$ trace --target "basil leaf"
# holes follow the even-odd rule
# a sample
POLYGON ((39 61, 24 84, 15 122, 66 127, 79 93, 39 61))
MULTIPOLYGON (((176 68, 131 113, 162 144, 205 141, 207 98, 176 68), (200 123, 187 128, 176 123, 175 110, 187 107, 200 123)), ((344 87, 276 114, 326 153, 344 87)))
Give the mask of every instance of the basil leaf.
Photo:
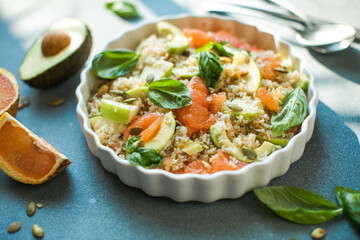
POLYGON ((126 146, 127 159, 131 164, 143 166, 145 168, 151 168, 161 166, 163 161, 163 156, 157 153, 154 149, 150 149, 141 147, 139 148, 137 147, 140 141, 141 136, 136 136, 138 137, 133 137, 128 139, 126 146))
POLYGON ((338 202, 341 207, 342 205, 344 214, 350 218, 358 230, 359 228, 360 230, 360 192, 353 189, 338 186, 336 187, 335 188, 335 195, 338 202))
POLYGON ((306 116, 307 112, 307 99, 306 95, 303 90, 299 87, 298 87, 283 97, 281 105, 282 109, 280 113, 272 116, 271 120, 272 128, 275 137, 279 136, 281 133, 290 128, 301 124, 304 120, 306 116))
POLYGON ((143 148, 137 148, 136 151, 128 155, 128 160, 134 165, 139 165, 145 168, 152 168, 161 166, 164 158, 153 149, 143 148))
POLYGON ((255 189, 254 192, 261 202, 265 204, 278 215, 290 221, 302 224, 315 224, 324 222, 333 218, 343 210, 335 204, 329 201, 325 198, 319 195, 304 189, 290 186, 275 186, 273 187, 267 187, 255 189))
POLYGON ((214 44, 214 48, 219 54, 219 55, 223 56, 227 56, 231 58, 233 58, 234 55, 236 51, 239 51, 235 47, 230 44, 226 42, 218 42, 214 44))
POLYGON ((189 90, 185 84, 179 81, 172 79, 163 78, 153 82, 148 85, 148 89, 147 93, 150 100, 156 105, 163 108, 172 109, 178 109, 192 104, 191 96, 189 90))
POLYGON ((129 139, 128 140, 126 146, 126 153, 131 153, 135 151, 140 141, 140 137, 142 136, 136 136, 138 137, 133 137, 129 139))
POLYGON ((138 60, 139 56, 138 54, 132 51, 128 50, 112 50, 108 51, 105 51, 96 55, 93 59, 92 64, 92 68, 95 74, 100 77, 107 79, 111 79, 125 75, 131 72, 136 65, 138 60))
POLYGON ((135 6, 132 4, 128 2, 124 1, 111 1, 106 3, 105 2, 105 7, 116 14, 120 17, 126 20, 132 20, 137 18, 140 17, 140 16, 137 11, 135 6))
POLYGON ((194 52, 197 53, 197 54, 201 52, 202 51, 206 51, 204 52, 209 51, 211 51, 212 50, 214 46, 214 42, 212 41, 210 41, 210 42, 199 48, 194 52))
POLYGON ((198 62, 200 74, 207 88, 211 88, 215 89, 216 86, 220 78, 223 68, 219 58, 216 54, 210 51, 206 52, 202 51, 201 53, 200 51, 199 62, 198 62))

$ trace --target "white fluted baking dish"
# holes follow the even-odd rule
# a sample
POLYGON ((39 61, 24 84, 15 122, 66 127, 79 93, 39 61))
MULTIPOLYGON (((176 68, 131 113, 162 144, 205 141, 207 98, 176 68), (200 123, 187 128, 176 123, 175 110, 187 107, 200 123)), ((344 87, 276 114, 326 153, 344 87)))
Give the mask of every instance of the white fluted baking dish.
POLYGON ((92 153, 99 158, 105 169, 117 175, 121 181, 130 186, 139 188, 152 196, 164 196, 181 202, 194 200, 204 202, 211 202, 225 198, 237 198, 257 187, 265 186, 272 179, 286 173, 292 163, 300 158, 304 150, 306 142, 311 138, 315 122, 318 99, 318 95, 315 89, 313 76, 308 72, 304 59, 288 44, 281 40, 273 34, 260 30, 261 27, 250 26, 228 18, 209 16, 199 16, 181 15, 172 17, 166 17, 145 23, 124 33, 106 45, 105 50, 118 48, 135 49, 141 40, 156 32, 156 21, 167 21, 176 25, 181 28, 185 27, 198 28, 210 31, 214 30, 223 29, 245 39, 252 44, 256 43, 260 48, 271 49, 282 54, 284 58, 290 58, 295 69, 306 73, 310 79, 308 95, 308 115, 302 124, 301 131, 291 139, 286 147, 273 153, 261 162, 255 162, 235 171, 223 171, 208 175, 188 174, 177 175, 164 170, 154 169, 146 169, 140 166, 131 165, 128 161, 117 156, 113 150, 101 144, 99 138, 91 128, 89 121, 86 103, 91 96, 92 89, 97 85, 98 78, 92 71, 90 66, 83 70, 81 77, 81 82, 76 91, 76 95, 78 99, 78 104, 76 109, 82 130, 92 153))

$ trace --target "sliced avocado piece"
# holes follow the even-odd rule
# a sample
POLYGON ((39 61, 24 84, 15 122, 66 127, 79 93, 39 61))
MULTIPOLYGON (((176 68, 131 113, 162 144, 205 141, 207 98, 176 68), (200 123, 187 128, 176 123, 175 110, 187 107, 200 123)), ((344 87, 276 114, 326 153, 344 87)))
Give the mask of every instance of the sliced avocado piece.
POLYGON ((113 101, 111 100, 104 99, 102 100, 101 101, 100 110, 103 117, 110 120, 118 123, 127 124, 130 122, 139 111, 139 106, 130 104, 113 101))
POLYGON ((240 148, 239 148, 229 140, 229 139, 226 132, 227 128, 224 122, 221 121, 216 123, 210 127, 210 135, 211 139, 216 147, 222 148, 225 152, 233 156, 239 160, 242 161, 247 162, 249 163, 254 161, 244 160, 244 155, 240 148))
POLYGON ((65 18, 55 23, 38 37, 25 56, 19 70, 20 78, 27 84, 33 87, 42 88, 50 87, 59 83, 67 79, 74 74, 83 66, 89 55, 92 45, 92 38, 90 32, 85 23, 80 20, 72 18, 65 18))
POLYGON ((148 87, 141 87, 137 88, 134 88, 127 91, 126 92, 130 97, 131 98, 144 98, 148 95, 147 94, 148 87))
POLYGON ((204 149, 200 144, 195 142, 191 140, 190 141, 183 145, 183 148, 182 146, 181 150, 189 155, 194 155, 204 150, 204 149))
POLYGON ((299 87, 304 90, 305 93, 307 93, 309 84, 309 80, 308 76, 304 73, 303 73, 299 75, 301 76, 300 77, 298 81, 295 86, 296 87, 294 88, 299 87))
POLYGON ((174 68, 172 71, 174 75, 178 78, 185 78, 189 79, 195 76, 199 76, 200 72, 199 73, 199 69, 193 69, 186 67, 182 67, 184 68, 174 68))
POLYGON ((260 136, 256 136, 256 139, 262 141, 267 141, 275 145, 278 145, 284 148, 288 143, 289 141, 288 139, 276 138, 266 139, 260 136))
POLYGON ((145 66, 140 76, 141 78, 145 78, 146 79, 149 74, 153 74, 154 76, 154 80, 157 80, 161 78, 166 78, 170 76, 172 72, 174 64, 163 60, 157 60, 153 65, 149 66, 145 66))
POLYGON ((176 54, 181 54, 187 49, 189 45, 189 41, 187 37, 182 33, 181 29, 170 23, 161 21, 157 23, 157 29, 160 34, 168 39, 167 48, 169 52, 176 54))
POLYGON ((254 116, 264 113, 264 111, 261 105, 257 104, 258 103, 250 98, 236 98, 229 104, 228 105, 228 109, 229 107, 231 111, 227 113, 229 113, 235 116, 237 116, 241 115, 245 118, 248 119, 254 116))
POLYGON ((103 117, 104 116, 94 116, 96 117, 92 117, 89 119, 92 129, 97 133, 101 133, 102 131, 102 129, 113 129, 113 134, 116 134, 121 135, 124 130, 126 129, 126 125, 112 121, 103 117))
POLYGON ((273 144, 267 141, 264 141, 262 145, 259 147, 255 149, 255 151, 257 155, 258 159, 263 159, 267 156, 269 155, 276 150, 276 146, 273 144))
POLYGON ((145 148, 149 148, 153 149, 158 153, 162 151, 167 145, 171 140, 175 132, 176 121, 175 120, 173 115, 171 111, 166 114, 164 119, 157 134, 149 141, 144 145, 145 148))
POLYGON ((232 67, 233 65, 234 69, 237 69, 242 72, 248 72, 248 74, 247 75, 242 77, 246 82, 246 88, 248 92, 253 93, 257 91, 257 90, 260 86, 261 85, 262 77, 260 70, 256 63, 249 55, 246 51, 236 51, 233 57, 232 67))

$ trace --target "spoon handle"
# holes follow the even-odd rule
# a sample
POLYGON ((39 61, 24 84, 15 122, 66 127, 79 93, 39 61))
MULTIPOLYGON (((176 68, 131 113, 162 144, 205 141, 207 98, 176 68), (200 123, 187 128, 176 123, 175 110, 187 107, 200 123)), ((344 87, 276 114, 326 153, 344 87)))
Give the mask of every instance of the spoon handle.
POLYGON ((314 25, 313 24, 312 22, 303 12, 296 8, 296 7, 286 0, 265 0, 268 2, 272 3, 281 7, 287 10, 287 11, 301 20, 307 28, 309 28, 314 25))

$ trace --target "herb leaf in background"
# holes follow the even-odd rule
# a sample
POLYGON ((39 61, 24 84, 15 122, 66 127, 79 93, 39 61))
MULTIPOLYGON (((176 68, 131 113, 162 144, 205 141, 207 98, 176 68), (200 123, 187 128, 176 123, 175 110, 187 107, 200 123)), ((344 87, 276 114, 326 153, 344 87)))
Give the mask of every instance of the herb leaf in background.
POLYGON ((298 87, 283 97, 281 106, 282 108, 280 114, 274 114, 271 119, 271 123, 273 132, 275 137, 279 136, 283 132, 288 129, 292 127, 300 125, 304 120, 306 116, 307 112, 307 99, 306 95, 303 90, 299 87, 298 87))
POLYGON ((340 206, 342 206, 344 214, 350 218, 353 222, 357 229, 360 230, 360 192, 349 188, 338 186, 336 187, 335 188, 335 194, 337 201, 338 202, 340 206))
POLYGON ((304 189, 290 186, 275 186, 273 187, 256 188, 254 192, 261 202, 265 204, 278 215, 290 221, 302 224, 315 224, 327 221, 333 218, 343 211, 335 204, 329 201, 325 198, 319 195, 304 189))
POLYGON ((216 54, 210 51, 205 52, 201 51, 199 57, 199 62, 198 62, 200 74, 204 82, 208 89, 211 88, 215 89, 216 86, 220 78, 223 68, 219 58, 216 54))
POLYGON ((235 47, 225 41, 221 41, 214 44, 214 48, 219 54, 219 55, 223 56, 227 56, 231 58, 233 58, 234 55, 236 51, 239 51, 235 47))
POLYGON ((138 54, 132 51, 128 50, 111 50, 109 51, 105 51, 96 55, 93 59, 92 64, 92 68, 95 74, 100 77, 107 79, 111 79, 125 75, 131 72, 137 63, 139 56, 138 54))
POLYGON ((135 6, 132 4, 128 2, 124 1, 111 1, 105 3, 105 7, 116 14, 120 17, 126 20, 132 20, 136 19, 140 16, 137 11, 135 6))
POLYGON ((172 79, 164 78, 155 81, 148 85, 148 89, 147 93, 150 100, 156 105, 163 108, 172 109, 178 109, 192 104, 191 96, 189 90, 185 84, 179 81, 172 79))
POLYGON ((214 46, 214 42, 212 41, 210 41, 210 42, 199 48, 194 52, 197 53, 197 54, 203 51, 210 51, 212 50, 214 46))
POLYGON ((136 136, 138 137, 133 137, 128 139, 126 146, 127 157, 130 163, 134 165, 139 165, 145 168, 151 168, 161 166, 164 158, 153 149, 145 148, 141 147, 139 148, 137 147, 140 142, 140 136, 136 136))

